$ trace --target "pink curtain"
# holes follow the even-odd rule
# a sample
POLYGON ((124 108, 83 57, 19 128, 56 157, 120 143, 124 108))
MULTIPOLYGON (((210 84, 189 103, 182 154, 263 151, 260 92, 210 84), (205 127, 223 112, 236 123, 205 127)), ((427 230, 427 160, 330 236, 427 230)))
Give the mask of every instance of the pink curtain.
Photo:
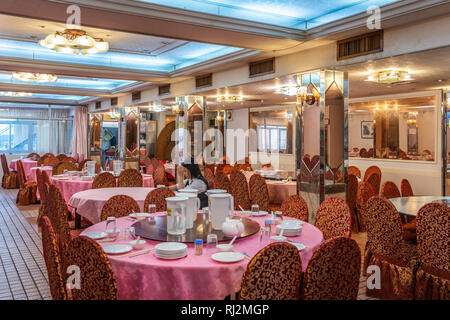
POLYGON ((71 151, 72 155, 78 154, 84 157, 87 155, 87 144, 88 136, 87 138, 88 130, 88 115, 87 108, 82 107, 75 109, 72 133, 71 151))

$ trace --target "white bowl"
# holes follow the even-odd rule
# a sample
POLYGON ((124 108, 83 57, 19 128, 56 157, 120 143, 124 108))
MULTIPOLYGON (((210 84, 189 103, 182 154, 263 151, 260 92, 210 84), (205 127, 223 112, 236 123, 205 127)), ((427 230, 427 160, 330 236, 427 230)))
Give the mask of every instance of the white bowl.
POLYGON ((216 247, 217 248, 221 251, 224 252, 231 251, 233 247, 233 245, 225 244, 220 244, 216 245, 216 247))
POLYGON ((116 228, 115 231, 112 229, 110 229, 106 230, 106 235, 107 233, 108 237, 117 237, 120 233, 120 229, 116 228))
POLYGON ((133 248, 134 249, 138 250, 143 248, 146 243, 146 241, 141 239, 140 241, 139 239, 139 243, 135 240, 131 241, 130 244, 133 248))
POLYGON ((281 242, 285 242, 287 238, 285 236, 281 236, 277 235, 279 236, 272 236, 270 239, 274 241, 281 242))

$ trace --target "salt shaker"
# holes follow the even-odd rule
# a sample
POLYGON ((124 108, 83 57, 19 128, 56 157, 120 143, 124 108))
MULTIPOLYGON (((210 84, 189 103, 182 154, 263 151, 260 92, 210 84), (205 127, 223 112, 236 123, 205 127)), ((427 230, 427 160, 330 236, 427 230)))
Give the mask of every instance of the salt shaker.
POLYGON ((200 256, 202 255, 203 251, 203 240, 201 239, 196 239, 194 243, 195 245, 195 255, 200 256))
POLYGON ((265 222, 265 227, 268 231, 269 232, 269 236, 272 235, 272 220, 270 219, 266 219, 265 222))

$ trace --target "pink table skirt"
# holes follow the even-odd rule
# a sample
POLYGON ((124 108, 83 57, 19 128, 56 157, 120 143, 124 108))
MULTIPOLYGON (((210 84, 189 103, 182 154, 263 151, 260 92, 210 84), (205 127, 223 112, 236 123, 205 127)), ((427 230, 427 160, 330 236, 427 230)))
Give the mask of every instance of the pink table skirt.
MULTIPOLYGON (((74 177, 74 179, 70 181, 70 177, 66 180, 58 179, 52 176, 51 182, 57 186, 60 190, 66 202, 69 203, 69 201, 73 195, 81 191, 92 189, 93 179, 87 180, 83 180, 79 177, 74 177)), ((153 177, 149 176, 143 176, 143 186, 146 188, 150 188, 154 187, 153 177)))
MULTIPOLYGON (((237 263, 226 264, 216 262, 210 258, 210 254, 204 245, 203 256, 195 256, 193 244, 188 244, 188 257, 175 260, 165 260, 154 257, 154 250, 147 254, 131 258, 119 258, 112 255, 108 256, 114 272, 117 283, 119 299, 160 300, 208 300, 212 299, 221 300, 227 296, 240 290, 242 277, 250 260, 245 259, 237 263)), ((311 224, 304 223, 302 234, 296 237, 288 237, 293 241, 305 244, 307 248, 299 252, 304 272, 311 257, 323 241, 323 236, 321 231, 311 224)), ((237 251, 246 253, 252 257, 263 248, 265 244, 260 244, 259 233, 246 238, 236 240, 233 246, 237 251)), ((120 217, 117 221, 118 228, 123 231, 135 222, 120 217)), ((101 222, 86 229, 85 232, 94 231, 104 232, 106 222, 101 222)), ((131 239, 124 240, 124 232, 113 244, 128 243, 131 239)), ((146 248, 152 247, 160 242, 147 240, 146 248)), ((262 225, 264 224, 264 217, 253 218, 262 225)), ((103 246, 110 245, 111 242, 99 243, 103 246)))
MULTIPOLYGON (((28 179, 28 176, 29 178, 31 168, 36 167, 37 167, 37 161, 28 159, 22 159, 22 162, 24 170, 25 177, 28 179)), ((10 162, 10 169, 11 169, 17 172, 18 170, 18 166, 17 162, 21 159, 15 159, 10 162)))
POLYGON ((50 178, 52 175, 53 167, 51 166, 46 166, 42 167, 34 167, 30 169, 30 175, 28 176, 28 180, 31 181, 37 182, 36 173, 36 172, 39 168, 41 171, 45 171, 48 175, 50 178))
POLYGON ((270 203, 278 204, 282 204, 283 200, 292 195, 295 195, 297 186, 295 181, 289 181, 281 183, 281 181, 267 180, 266 181, 266 182, 269 194, 269 199, 270 203))
POLYGON ((69 207, 75 208, 79 215, 86 218, 93 223, 98 223, 100 220, 101 211, 105 202, 112 197, 116 195, 128 195, 137 201, 142 211, 144 206, 145 199, 148 193, 154 189, 153 187, 144 187, 142 188, 111 188, 91 189, 75 193, 71 197, 67 202, 69 207))

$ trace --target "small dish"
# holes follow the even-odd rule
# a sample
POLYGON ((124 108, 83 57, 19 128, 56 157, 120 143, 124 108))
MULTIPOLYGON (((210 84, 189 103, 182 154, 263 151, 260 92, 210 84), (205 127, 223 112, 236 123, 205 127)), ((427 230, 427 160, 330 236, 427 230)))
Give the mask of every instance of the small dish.
POLYGON ((215 261, 225 263, 231 263, 238 262, 244 259, 246 257, 242 254, 237 252, 220 252, 212 255, 211 258, 215 261))
POLYGON ((277 242, 285 242, 287 238, 285 236, 281 236, 277 235, 279 236, 271 236, 271 238, 270 239, 277 242))
POLYGON ((251 212, 253 216, 263 216, 268 214, 268 212, 264 211, 260 211, 258 212, 251 212))
POLYGON ((132 246, 128 245, 119 244, 117 245, 111 245, 105 246, 103 247, 103 251, 107 254, 121 254, 126 253, 132 251, 132 246))
POLYGON ((84 232, 79 235, 90 237, 89 238, 96 240, 105 238, 108 235, 104 232, 84 232))
POLYGON ((139 220, 137 221, 145 220, 145 219, 150 217, 153 216, 149 213, 141 212, 137 213, 133 213, 129 214, 130 217, 139 220))
POLYGON ((106 233, 108 237, 117 237, 120 233, 120 229, 116 228, 114 231, 114 229, 110 229, 106 230, 106 233))
POLYGON ((145 246, 146 242, 146 241, 141 239, 140 241, 139 239, 139 243, 135 240, 131 241, 130 244, 133 248, 133 249, 137 250, 141 249, 145 246))
POLYGON ((216 249, 217 247, 220 251, 225 252, 231 251, 233 247, 233 245, 227 244, 218 244, 217 246, 216 244, 216 249))

